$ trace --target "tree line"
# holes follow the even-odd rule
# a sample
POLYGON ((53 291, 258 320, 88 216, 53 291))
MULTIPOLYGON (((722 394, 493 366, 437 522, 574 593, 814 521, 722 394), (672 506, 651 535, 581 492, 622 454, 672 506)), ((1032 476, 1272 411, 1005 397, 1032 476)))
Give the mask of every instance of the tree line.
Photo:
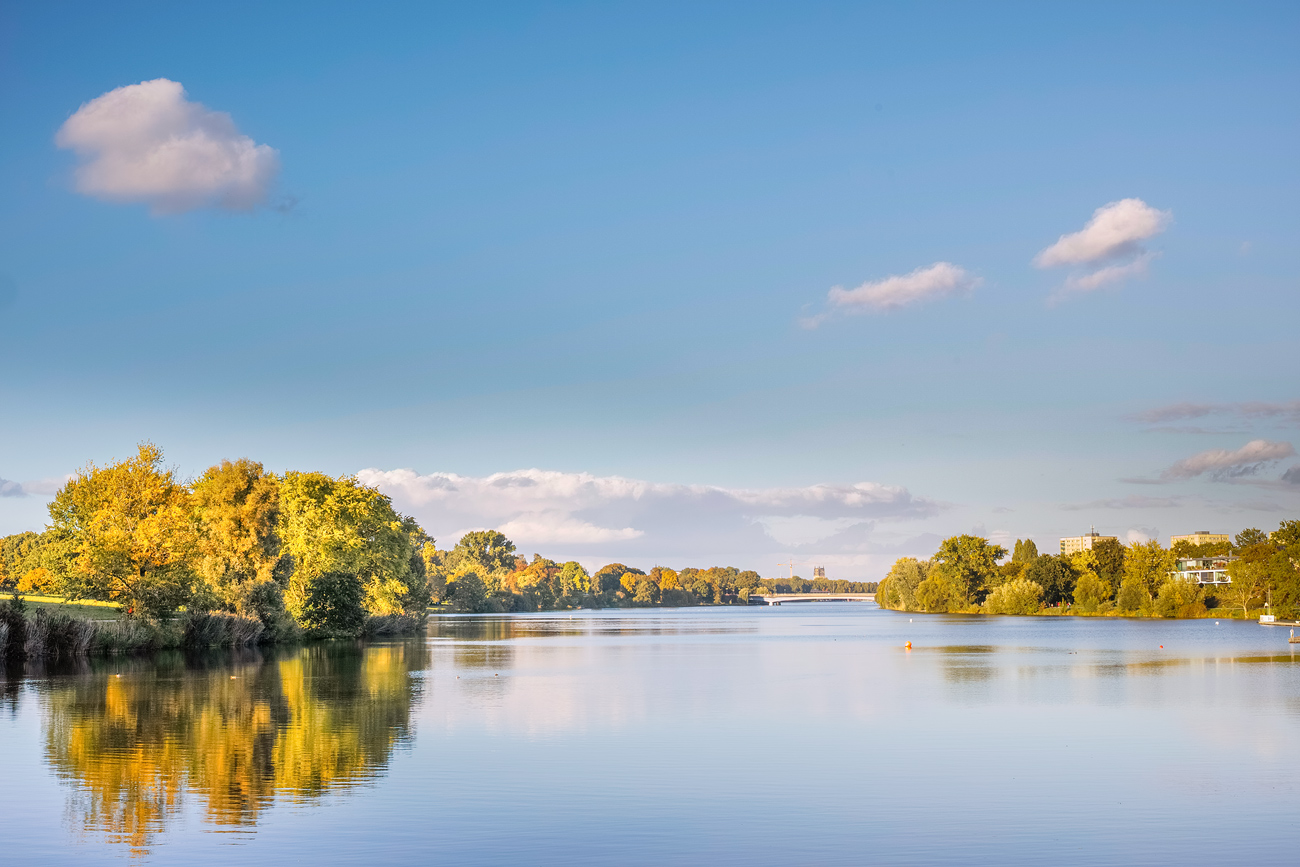
POLYGON ((42 533, 24 532, 0 538, 0 587, 22 593, 118 602, 128 615, 158 621, 180 610, 225 612, 261 621, 268 641, 305 631, 317 635, 359 635, 367 617, 423 617, 430 604, 446 603, 463 612, 502 612, 594 607, 746 603, 753 592, 872 592, 874 583, 762 579, 756 572, 727 567, 643 570, 613 562, 590 574, 578 563, 519 557, 514 544, 497 530, 467 532, 450 550, 441 550, 413 518, 396 512, 387 496, 349 476, 337 478, 315 472, 270 473, 253 460, 222 461, 189 482, 164 465, 161 448, 144 442, 134 457, 102 467, 90 463, 59 489, 49 507, 50 522, 42 533))
POLYGON ((1115 614, 1170 617, 1198 617, 1213 609, 1241 610, 1243 618, 1268 603, 1276 615, 1293 618, 1300 614, 1300 521, 1289 520, 1270 533, 1253 528, 1239 532, 1231 543, 1193 545, 1181 541, 1168 550, 1155 540, 1124 545, 1113 539, 1098 541, 1090 550, 1059 556, 1040 554, 1032 540, 1018 540, 1011 552, 978 536, 964 535, 946 539, 931 559, 900 558, 880 583, 876 600, 882 607, 908 611, 1002 614, 1034 614, 1046 610, 1086 614, 1115 614), (1174 571, 1177 559, 1234 555, 1226 568, 1231 584, 1201 585, 1174 571))

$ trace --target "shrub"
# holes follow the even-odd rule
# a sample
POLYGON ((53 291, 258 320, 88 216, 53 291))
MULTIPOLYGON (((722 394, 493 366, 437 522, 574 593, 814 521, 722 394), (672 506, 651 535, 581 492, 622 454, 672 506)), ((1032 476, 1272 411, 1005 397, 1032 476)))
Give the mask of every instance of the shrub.
POLYGON ((26 619, 24 615, 25 604, 15 592, 13 599, 0 604, 0 623, 5 635, 0 640, 0 661, 9 657, 21 656, 25 645, 26 637, 26 619))
POLYGON ((995 588, 988 596, 985 603, 985 608, 988 614, 1027 615, 1038 613, 1041 606, 1040 601, 1043 595, 1043 588, 1035 582, 1024 578, 1017 578, 995 588))
POLYGON ((340 572, 328 572, 307 580, 304 596, 292 612, 300 625, 311 635, 319 637, 354 637, 360 634, 365 619, 362 604, 364 589, 357 576, 340 572))
POLYGON ((915 595, 916 602, 922 610, 932 613, 943 613, 949 610, 955 600, 953 589, 940 575, 932 574, 916 586, 915 595))
POLYGON ((1121 585, 1116 600, 1119 610, 1126 613, 1133 613, 1148 610, 1150 605, 1150 600, 1143 585, 1138 581, 1127 578, 1121 585))
POLYGON ((262 580, 247 583, 240 587, 235 598, 236 613, 247 618, 256 618, 264 626, 261 641, 278 642, 291 640, 297 637, 301 630, 287 610, 281 585, 273 580, 262 580))

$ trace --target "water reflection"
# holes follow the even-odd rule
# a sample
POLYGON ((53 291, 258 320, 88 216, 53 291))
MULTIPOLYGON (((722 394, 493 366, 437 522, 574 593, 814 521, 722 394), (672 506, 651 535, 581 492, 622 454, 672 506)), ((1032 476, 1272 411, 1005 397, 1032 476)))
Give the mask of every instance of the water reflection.
POLYGON ((395 746, 411 737, 410 718, 419 682, 408 673, 427 665, 427 652, 419 641, 380 646, 320 645, 264 655, 256 651, 188 659, 175 656, 108 665, 78 676, 47 680, 43 705, 47 716, 45 758, 57 774, 73 786, 69 809, 73 824, 144 854, 188 795, 199 797, 207 820, 223 830, 250 829, 278 796, 302 801, 369 781, 383 771, 395 746))

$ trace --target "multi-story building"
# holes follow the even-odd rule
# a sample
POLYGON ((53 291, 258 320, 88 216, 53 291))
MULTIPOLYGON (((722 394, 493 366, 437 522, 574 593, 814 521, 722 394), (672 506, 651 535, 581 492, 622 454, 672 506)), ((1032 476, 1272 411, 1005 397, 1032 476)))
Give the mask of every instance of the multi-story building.
POLYGON ((1087 535, 1076 537, 1060 538, 1060 554, 1063 556, 1080 552, 1086 550, 1091 550, 1098 542, 1118 539, 1113 536, 1103 536, 1097 533, 1094 526, 1087 535))
POLYGON ((1231 555, 1223 555, 1214 557, 1194 558, 1185 558, 1176 560, 1175 569, 1170 576, 1202 584, 1230 584, 1231 580, 1227 573, 1228 564, 1238 558, 1231 555))
POLYGON ((1230 537, 1226 534, 1211 533, 1208 531, 1198 531, 1192 534, 1171 536, 1171 540, 1170 544, 1171 548, 1179 542, 1186 542, 1193 545, 1224 543, 1230 542, 1230 537))
POLYGON ((825 568, 821 566, 816 566, 813 570, 813 575, 814 579, 823 579, 826 577, 825 572, 825 568))

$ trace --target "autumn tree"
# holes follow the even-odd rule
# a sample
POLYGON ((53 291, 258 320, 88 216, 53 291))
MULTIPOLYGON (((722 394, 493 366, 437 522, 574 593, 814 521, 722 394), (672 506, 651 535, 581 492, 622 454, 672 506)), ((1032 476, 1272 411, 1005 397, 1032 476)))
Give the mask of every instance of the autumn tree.
POLYGON ((197 570, 223 607, 239 610, 255 583, 273 581, 278 577, 287 578, 287 574, 277 575, 277 566, 282 560, 278 526, 280 515, 279 485, 275 476, 265 472, 261 464, 245 458, 232 462, 228 460, 210 468, 192 484, 191 489, 197 536, 197 570))
POLYGON ((53 573, 63 594, 70 598, 95 598, 121 600, 130 611, 158 617, 171 612, 190 599, 194 578, 191 563, 197 549, 188 493, 170 469, 163 469, 163 451, 150 442, 139 445, 136 457, 100 468, 91 462, 59 490, 49 508, 51 518, 49 554, 43 565, 53 573))

